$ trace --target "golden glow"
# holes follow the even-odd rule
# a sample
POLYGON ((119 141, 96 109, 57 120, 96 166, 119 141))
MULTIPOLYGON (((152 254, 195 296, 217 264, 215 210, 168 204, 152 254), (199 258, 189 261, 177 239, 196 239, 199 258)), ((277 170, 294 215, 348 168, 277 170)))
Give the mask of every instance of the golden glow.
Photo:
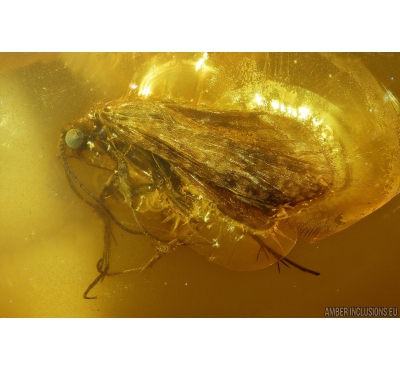
POLYGON ((205 62, 208 58, 208 54, 206 52, 202 55, 204 56, 196 63, 195 68, 196 71, 200 70, 200 69, 204 64, 205 62))
POLYGON ((316 118, 312 118, 313 125, 316 127, 317 127, 323 123, 323 120, 317 120, 316 118))
POLYGON ((390 101, 392 104, 397 113, 400 113, 400 106, 398 101, 394 96, 391 91, 389 91, 385 86, 384 88, 386 92, 386 95, 384 99, 386 101, 390 101))
MULTIPOLYGON (((319 113, 314 111, 305 105, 301 105, 300 107, 294 107, 285 103, 284 101, 276 99, 272 100, 268 103, 267 99, 260 93, 255 93, 254 97, 247 105, 247 109, 265 109, 266 112, 283 116, 294 118, 299 122, 303 124, 310 124, 314 132, 318 130, 319 139, 324 141, 333 139, 331 127, 326 124, 326 118, 328 117, 322 118, 319 113)), ((390 99, 390 95, 388 93, 388 99, 390 99)))
MULTIPOLYGON (((321 120, 317 120, 314 116, 313 118, 311 112, 309 108, 302 106, 298 108, 297 109, 291 106, 287 106, 282 102, 280 102, 276 100, 272 100, 270 104, 272 108, 276 111, 278 110, 287 116, 297 117, 297 118, 302 120, 306 120, 312 117, 312 120, 314 126, 319 126, 323 121, 321 120)), ((255 98, 256 102, 260 105, 262 105, 258 102, 261 101, 261 97, 257 93, 255 98)))
POLYGON ((220 246, 218 239, 213 239, 213 247, 217 248, 221 247, 220 246))
POLYGON ((264 105, 264 98, 257 93, 255 95, 255 100, 256 102, 259 106, 264 105))
POLYGON ((297 109, 294 108, 290 106, 288 106, 287 111, 288 114, 294 117, 297 117, 298 113, 297 114, 297 109))
POLYGON ((297 116, 301 119, 302 119, 306 120, 309 116, 310 114, 310 110, 306 107, 302 106, 304 107, 300 107, 298 108, 299 116, 297 116))
POLYGON ((270 102, 272 103, 271 104, 272 108, 276 110, 279 109, 280 104, 279 103, 278 101, 274 100, 270 102))
MULTIPOLYGON (((12 73, 2 73, 0 118, 1 179, 2 230, 1 311, 3 317, 164 317, 169 315, 184 317, 319 317, 330 304, 334 293, 344 302, 356 302, 358 306, 384 305, 388 302, 399 307, 398 282, 398 249, 395 242, 400 238, 398 223, 400 197, 395 198, 386 207, 356 223, 360 216, 379 206, 397 187, 398 140, 391 130, 398 120, 391 106, 396 104, 389 93, 386 102, 381 79, 372 75, 390 77, 400 63, 400 56, 390 57, 373 53, 367 55, 267 54, 212 54, 199 71, 195 71, 195 65, 202 56, 202 51, 194 56, 187 54, 128 55, 118 64, 121 57, 111 54, 70 54, 67 69, 61 68, 61 61, 19 68, 20 54, 11 59, 12 73), (248 110, 246 103, 252 101, 257 113, 277 126, 282 122, 295 133, 303 131, 320 140, 336 177, 343 159, 350 171, 345 173, 345 187, 340 180, 324 202, 318 196, 295 214, 319 228, 323 217, 338 223, 340 228, 353 224, 348 230, 310 246, 303 241, 288 258, 321 272, 320 278, 280 266, 281 274, 275 264, 269 271, 249 272, 224 271, 222 267, 210 265, 188 252, 189 245, 182 244, 143 273, 112 277, 97 286, 98 301, 88 301, 81 299, 82 292, 97 275, 96 263, 103 249, 103 231, 99 215, 72 192, 63 172, 56 141, 65 123, 79 117, 95 95, 109 102, 129 90, 134 97, 148 85, 151 93, 148 98, 182 101, 190 108, 209 110, 248 110), (308 107, 311 113, 307 120, 298 119, 300 106, 308 107), (26 102, 25 93, 45 107, 41 110, 26 102), (232 278, 235 282, 238 304, 232 304, 232 278), (239 63, 249 74, 235 74, 231 74, 239 63), (89 78, 94 96, 84 98, 89 78), (329 131, 324 130, 327 124, 332 128, 333 142, 329 144, 329 131), (189 293, 197 300, 181 305, 189 293), (264 106, 256 104, 255 93, 259 93, 264 106), (376 69, 367 74, 364 61, 376 69), (70 92, 83 97, 78 105, 70 92), (279 103, 275 111, 270 103, 274 98, 279 103), (53 86, 53 91, 45 92, 41 86, 53 86), (305 82, 301 87, 288 85, 298 81, 305 82), (285 103, 286 113, 280 113, 280 103, 285 103), (390 242, 381 244, 385 235, 390 235, 390 242), (129 87, 130 81, 139 85, 135 90, 129 87), (377 288, 365 295, 367 286, 377 288), (379 180, 384 185, 379 189, 374 186, 379 180), (221 104, 212 105, 215 99, 221 99, 221 104), (270 81, 265 81, 264 65, 270 81), (195 91, 205 92, 199 99, 195 91), (323 142, 321 133, 328 134, 323 142), (242 85, 242 91, 232 90, 242 85), (24 70, 33 78, 27 79, 24 70), (189 288, 183 285, 189 279, 189 288), (321 278, 325 289, 321 290, 321 278)), ((132 265, 154 251, 144 237, 126 236, 114 225, 115 235, 111 235, 113 267, 117 271, 132 261, 132 265)), ((257 249, 239 228, 232 232, 223 230, 219 251, 227 244, 236 252, 235 245, 257 249)), ((77 159, 69 158, 71 165, 75 165, 78 177, 84 176, 92 186, 101 184, 102 178, 92 176, 77 159)), ((400 90, 400 81, 389 82, 395 96, 400 90)), ((203 202, 198 202, 200 211, 196 218, 202 219, 203 202)), ((277 250, 278 246, 271 238, 267 241, 277 250)), ((210 242, 219 233, 210 231, 210 242)), ((197 237, 199 251, 203 245, 197 237)), ((119 194, 116 183, 115 199, 119 194)), ((303 159, 308 160, 306 151, 303 159)))
POLYGON ((145 97, 149 96, 151 92, 150 90, 150 86, 148 85, 146 85, 139 93, 140 96, 144 96, 145 97))

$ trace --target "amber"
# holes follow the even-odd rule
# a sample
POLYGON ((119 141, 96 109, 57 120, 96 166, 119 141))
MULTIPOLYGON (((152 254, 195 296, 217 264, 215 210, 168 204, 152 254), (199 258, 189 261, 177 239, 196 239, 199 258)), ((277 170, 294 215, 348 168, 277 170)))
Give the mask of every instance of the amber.
MULTIPOLYGON (((398 302, 396 263, 396 223, 397 198, 381 209, 377 210, 396 195, 399 187, 398 96, 398 56, 394 54, 209 54, 106 54, 102 55, 82 54, 59 55, 13 69, 4 68, 1 76, 2 182, 2 221, 5 231, 1 241, 3 298, 0 309, 5 316, 323 316, 324 306, 396 306, 398 302), (74 194, 65 176, 58 146, 59 134, 90 112, 101 111, 109 102, 121 100, 121 96, 146 101, 167 102, 187 118, 199 114, 199 125, 206 111, 222 117, 231 112, 238 127, 249 134, 252 115, 260 115, 275 133, 269 147, 272 154, 277 153, 280 140, 285 140, 287 155, 304 164, 301 172, 292 171, 293 176, 282 176, 291 166, 275 156, 278 171, 273 180, 284 196, 274 211, 264 212, 274 220, 266 228, 277 240, 275 249, 286 241, 290 259, 322 273, 317 277, 283 266, 245 273, 225 269, 194 254, 182 244, 141 273, 107 278, 95 288, 98 299, 89 303, 81 299, 82 293, 97 274, 95 265, 102 252, 104 237, 104 219, 74 194), (56 304, 61 300, 69 301, 68 305, 56 304)), ((152 246, 145 236, 127 234, 113 225, 112 267, 125 269, 152 258, 152 246)), ((225 222, 224 236, 219 242, 224 251, 238 246, 247 252, 249 244, 238 241, 239 231, 230 233, 230 227, 242 228, 245 234, 254 234, 258 226, 233 215, 223 208, 221 213, 236 222, 225 222)), ((100 169, 89 172, 79 157, 70 159, 75 176, 96 191, 104 185, 107 177, 100 169)), ((111 193, 108 198, 109 206, 117 211, 116 219, 125 219, 124 198, 111 193)), ((149 198, 143 216, 153 223, 149 213, 160 202, 157 197, 149 198)), ((250 203, 258 209, 265 203, 265 195, 257 193, 257 187, 252 190, 255 195, 250 203)), ((236 143, 244 142, 237 131, 221 131, 220 138, 236 138, 236 143)), ((259 251, 255 242, 247 264, 252 264, 259 251)), ((112 159, 97 158, 98 163, 112 166, 112 159)), ((228 188, 243 197, 243 193, 230 182, 228 188)), ((213 254, 203 248, 195 248, 210 258, 213 254)), ((254 130, 253 142, 264 137, 254 130)), ((198 191, 198 184, 191 183, 191 193, 198 191)), ((177 137, 190 144, 190 137, 177 137)), ((238 148, 231 158, 238 159, 238 148)), ((263 163, 252 160, 251 165, 263 163)))

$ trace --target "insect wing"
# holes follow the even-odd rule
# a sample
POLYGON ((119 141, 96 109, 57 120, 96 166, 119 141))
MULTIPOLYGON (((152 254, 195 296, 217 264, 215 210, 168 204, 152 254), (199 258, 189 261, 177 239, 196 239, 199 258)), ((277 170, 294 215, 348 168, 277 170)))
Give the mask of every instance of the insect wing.
POLYGON ((319 143, 302 128, 288 130, 286 126, 293 125, 292 121, 261 114, 204 111, 187 109, 180 112, 177 106, 156 105, 152 102, 139 100, 116 107, 107 120, 116 124, 113 126, 114 134, 121 133, 136 145, 156 154, 183 172, 190 181, 200 184, 207 196, 221 208, 222 212, 254 229, 263 230, 269 226, 269 219, 277 214, 284 207, 292 207, 300 202, 322 194, 326 191, 332 181, 332 176, 329 161, 321 151, 319 143), (240 206, 251 213, 247 215, 240 211, 240 206))
POLYGON ((181 183, 196 189, 209 201, 196 207, 203 207, 203 211, 187 215, 188 219, 196 217, 198 223, 196 231, 207 243, 189 241, 185 242, 212 261, 236 270, 251 270, 265 267, 275 262, 276 258, 264 249, 251 236, 255 233, 260 234, 267 244, 281 256, 285 256, 295 244, 297 238, 295 228, 290 228, 286 220, 290 215, 290 208, 299 202, 324 192, 330 181, 329 163, 312 138, 298 130, 296 137, 290 137, 284 125, 292 125, 290 121, 281 120, 279 127, 267 114, 234 112, 212 112, 155 103, 147 99, 123 103, 99 114, 104 122, 108 122, 111 135, 122 137, 128 142, 158 156, 171 165, 173 172, 180 177, 181 183))

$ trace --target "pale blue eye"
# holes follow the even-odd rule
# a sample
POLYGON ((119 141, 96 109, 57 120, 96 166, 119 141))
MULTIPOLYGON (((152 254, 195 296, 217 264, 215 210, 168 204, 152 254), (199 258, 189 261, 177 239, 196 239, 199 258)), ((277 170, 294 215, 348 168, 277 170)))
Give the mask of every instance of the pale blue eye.
POLYGON ((79 148, 83 142, 83 134, 80 130, 76 129, 72 129, 68 131, 65 137, 66 144, 71 148, 74 149, 79 148))

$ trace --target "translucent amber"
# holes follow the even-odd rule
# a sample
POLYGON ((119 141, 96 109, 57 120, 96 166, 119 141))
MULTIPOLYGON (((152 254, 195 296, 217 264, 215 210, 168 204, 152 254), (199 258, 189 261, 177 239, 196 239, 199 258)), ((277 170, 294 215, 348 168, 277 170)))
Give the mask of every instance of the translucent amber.
MULTIPOLYGON (((84 125, 88 134, 86 154, 114 160, 120 181, 118 191, 128 205, 133 202, 138 211, 146 203, 145 211, 159 213, 172 224, 169 239, 179 238, 214 262, 235 270, 252 270, 265 267, 286 256, 299 238, 316 241, 342 230, 379 208, 399 192, 400 166, 398 127, 399 123, 398 103, 391 93, 376 81, 367 69, 351 55, 325 54, 199 54, 162 54, 151 57, 137 68, 129 85, 130 91, 126 97, 106 104, 103 109, 96 107, 87 118, 74 126, 84 125), (139 200, 132 200, 134 187, 142 187, 150 180, 152 189, 139 200), (264 243, 278 253, 270 258, 267 253, 260 253, 260 243, 264 243), (146 167, 137 162, 138 149, 146 159, 146 167), (148 158, 155 155, 165 162, 161 171, 159 163, 148 158), (147 178, 141 184, 133 175, 127 176, 124 172, 147 178), (191 198, 190 204, 184 204, 182 194, 191 198), (193 221, 197 226, 188 226, 193 221), (164 179, 157 182, 157 176, 164 179)), ((136 221, 156 225, 158 220, 140 221, 131 206, 136 221)))

